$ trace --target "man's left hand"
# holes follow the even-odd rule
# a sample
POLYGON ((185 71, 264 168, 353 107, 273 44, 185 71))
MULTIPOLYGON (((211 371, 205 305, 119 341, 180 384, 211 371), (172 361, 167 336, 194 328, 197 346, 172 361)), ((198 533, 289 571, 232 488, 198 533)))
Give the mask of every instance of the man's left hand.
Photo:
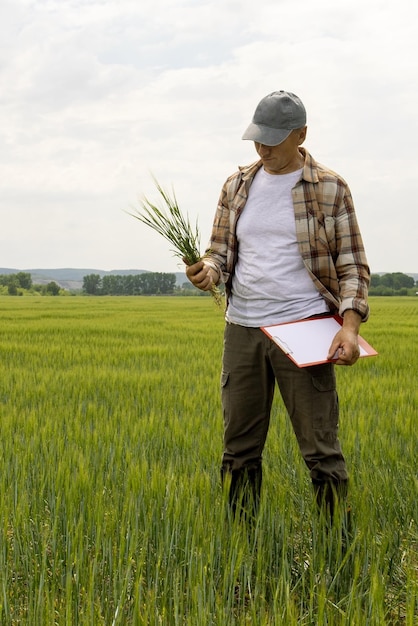
POLYGON ((336 334, 330 347, 327 358, 332 361, 337 365, 343 365, 350 366, 355 364, 360 355, 360 351, 358 341, 358 333, 361 321, 361 316, 353 310, 347 310, 344 315, 342 328, 336 334))
POLYGON ((357 336, 357 334, 350 331, 345 331, 343 327, 336 335, 330 347, 327 358, 332 361, 337 365, 353 365, 358 360, 360 353, 357 336))

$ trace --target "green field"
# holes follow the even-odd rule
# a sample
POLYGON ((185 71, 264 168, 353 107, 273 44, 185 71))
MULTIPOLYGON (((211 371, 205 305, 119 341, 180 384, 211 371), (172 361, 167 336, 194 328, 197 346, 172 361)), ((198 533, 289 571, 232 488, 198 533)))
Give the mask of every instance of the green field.
POLYGON ((361 360, 354 368, 338 368, 341 420, 340 434, 350 473, 355 536, 347 552, 343 552, 337 532, 327 535, 315 516, 309 479, 278 396, 275 401, 265 456, 265 477, 260 518, 251 538, 240 525, 227 523, 224 497, 219 484, 222 430, 219 390, 223 318, 209 298, 82 298, 0 298, 1 317, 0 336, 0 523, 0 624, 40 626, 215 625, 386 626, 418 624, 417 342, 418 298, 372 298, 370 319, 361 332, 378 351, 380 356, 361 360))

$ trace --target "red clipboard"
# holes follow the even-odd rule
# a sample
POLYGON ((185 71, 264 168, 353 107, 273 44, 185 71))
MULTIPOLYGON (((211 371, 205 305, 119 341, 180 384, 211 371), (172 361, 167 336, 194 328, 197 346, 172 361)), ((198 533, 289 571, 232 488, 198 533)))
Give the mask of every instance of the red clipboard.
MULTIPOLYGON (((299 367, 303 367, 330 362, 327 357, 328 351, 334 337, 342 325, 342 317, 335 315, 307 319, 261 327, 262 331, 283 350, 288 357, 299 367)), ((377 351, 360 335, 358 339, 360 351, 360 358, 378 355, 377 351)))

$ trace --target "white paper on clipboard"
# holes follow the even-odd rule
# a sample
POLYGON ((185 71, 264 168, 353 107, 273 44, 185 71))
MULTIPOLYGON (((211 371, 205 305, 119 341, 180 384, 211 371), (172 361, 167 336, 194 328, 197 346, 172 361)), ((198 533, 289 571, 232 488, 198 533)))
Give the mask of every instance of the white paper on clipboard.
MULTIPOLYGON (((325 316, 268 326, 261 327, 262 331, 274 341, 297 366, 304 367, 329 362, 327 355, 332 341, 342 324, 342 319, 338 316, 325 316)), ((360 351, 360 357, 373 356, 378 354, 360 335, 358 339, 360 351)))

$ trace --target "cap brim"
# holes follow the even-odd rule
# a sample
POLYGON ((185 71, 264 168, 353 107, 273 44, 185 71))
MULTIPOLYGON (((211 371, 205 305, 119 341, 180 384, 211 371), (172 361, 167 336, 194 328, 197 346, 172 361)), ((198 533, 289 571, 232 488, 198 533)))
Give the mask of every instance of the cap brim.
POLYGON ((262 125, 251 123, 243 134, 242 139, 245 140, 251 140, 264 145, 271 146, 279 145, 281 143, 289 136, 293 129, 276 129, 262 125))

